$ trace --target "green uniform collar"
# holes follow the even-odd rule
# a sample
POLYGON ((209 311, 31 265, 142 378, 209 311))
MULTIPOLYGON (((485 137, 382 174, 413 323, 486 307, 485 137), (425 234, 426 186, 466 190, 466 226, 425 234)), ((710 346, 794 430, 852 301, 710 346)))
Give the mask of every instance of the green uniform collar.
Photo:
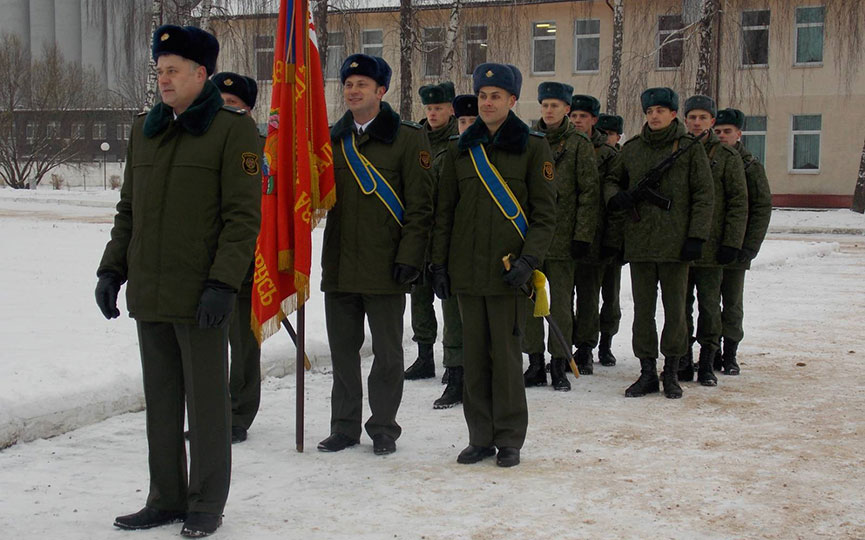
POLYGON ((544 133, 545 137, 550 144, 555 144, 576 132, 577 131, 566 116, 559 125, 551 127, 547 126, 543 120, 539 120, 537 126, 538 130, 544 133))
POLYGON ((590 139, 594 147, 597 148, 607 143, 607 137, 606 133, 593 127, 590 139))
POLYGON ((460 137, 458 143, 458 148, 465 151, 476 144, 488 144, 508 152, 522 153, 528 145, 529 127, 516 116, 513 111, 509 111, 507 118, 491 140, 489 131, 479 115, 474 122, 460 137))
POLYGON ((674 118, 672 123, 668 126, 660 130, 654 131, 650 129, 646 122, 641 131, 640 137, 644 142, 650 146, 663 146, 670 143, 679 138, 686 135, 687 131, 683 123, 678 118, 674 118))
MULTIPOLYGON (((218 111, 223 107, 224 103, 218 88, 212 81, 206 80, 202 91, 190 107, 177 117, 176 121, 181 128, 194 135, 202 135, 207 131, 218 111)), ((151 138, 165 130, 173 118, 173 109, 160 101, 147 114, 143 127, 143 132, 146 137, 151 138)))
POLYGON ((450 136, 457 133, 457 121, 455 117, 451 116, 447 124, 438 129, 434 130, 431 129, 425 117, 420 123, 424 127, 431 145, 434 147, 439 143, 446 141, 450 136))
MULTIPOLYGON (((369 126, 364 133, 369 135, 370 137, 386 144, 392 144, 396 138, 400 124, 400 116, 394 111, 387 102, 382 101, 380 111, 369 126)), ((338 141, 353 131, 354 127, 354 120, 351 111, 347 111, 340 120, 335 123, 331 130, 331 140, 338 141)))

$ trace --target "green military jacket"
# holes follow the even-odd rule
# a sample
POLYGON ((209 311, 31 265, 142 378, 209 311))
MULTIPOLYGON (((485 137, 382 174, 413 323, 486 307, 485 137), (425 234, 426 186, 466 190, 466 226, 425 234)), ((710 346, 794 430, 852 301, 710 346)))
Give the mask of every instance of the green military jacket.
MULTIPOLYGON (((674 163, 661 179, 659 193, 672 200, 671 210, 667 211, 644 200, 636 205, 642 219, 636 223, 627 217, 624 222, 624 260, 632 262, 679 262, 684 241, 690 237, 705 240, 709 237, 713 213, 713 190, 711 169, 702 144, 695 144, 674 163)), ((653 132, 645 123, 640 135, 627 141, 615 158, 605 182, 605 197, 607 201, 620 190, 633 188, 652 167, 673 153, 674 147, 689 144, 694 138, 687 133, 683 124, 676 117, 669 127, 653 132)))
POLYGON ((453 293, 480 296, 514 294, 514 290, 506 285, 502 278, 502 260, 507 254, 532 256, 541 264, 548 251, 556 226, 556 214, 553 158, 549 146, 541 134, 533 132, 511 111, 502 125, 492 137, 480 117, 456 140, 452 140, 443 161, 433 232, 432 263, 447 265, 453 293), (500 173, 525 213, 528 223, 525 241, 511 222, 506 218, 481 181, 474 167, 468 149, 477 143, 483 145, 491 163, 500 173))
POLYGON ((605 133, 593 128, 591 138, 598 170, 600 196, 598 200, 598 227, 588 255, 579 261, 591 264, 599 264, 603 261, 600 253, 602 245, 621 250, 622 238, 622 221, 623 217, 621 214, 611 215, 606 210, 606 206, 603 194, 603 183, 610 170, 617 152, 616 148, 608 144, 605 133))
POLYGON ((424 130, 417 123, 402 121, 386 102, 382 102, 380 112, 356 142, 358 151, 369 160, 390 184, 404 206, 404 226, 400 226, 383 202, 373 193, 365 196, 349 167, 342 149, 342 137, 355 131, 354 120, 350 110, 331 128, 337 200, 327 215, 322 252, 322 291, 373 294, 396 294, 409 292, 411 286, 398 284, 393 278, 394 263, 400 263, 422 270, 433 216, 433 185, 431 172, 432 160, 429 143, 424 130))
MULTIPOLYGON (((758 159, 751 154, 739 140, 733 148, 741 155, 744 165, 744 170, 747 184, 748 200, 748 214, 746 228, 742 245, 742 249, 748 249, 756 253, 760 248, 768 230, 772 209, 772 201, 770 188, 765 169, 758 159)), ((733 268, 746 269, 750 268, 750 261, 733 263, 727 267, 733 268)))
POLYGON ((722 143, 715 133, 710 130, 708 138, 704 144, 712 172, 714 189, 714 206, 712 228, 709 237, 703 246, 701 258, 693 263, 697 267, 715 267, 720 265, 717 261, 717 252, 721 245, 739 249, 745 232, 747 217, 747 190, 744 170, 741 157, 732 147, 722 143))
POLYGON ((538 130, 544 134, 551 148, 555 165, 555 185, 557 194, 556 227, 550 246, 545 258, 549 260, 572 260, 570 245, 572 241, 593 242, 598 224, 598 208, 601 197, 596 163, 592 143, 585 134, 578 132, 566 116, 558 126, 549 127, 541 120, 537 123, 538 130))
POLYGON ((134 121, 128 148, 124 179, 113 227, 97 273, 113 272, 127 281, 127 305, 131 317, 141 321, 194 323, 199 300, 207 280, 215 280, 239 289, 252 259, 260 224, 261 172, 260 145, 255 123, 241 111, 225 107, 217 86, 208 81, 194 103, 175 120, 172 109, 161 103, 134 121))
POLYGON ((447 124, 440 128, 435 130, 431 130, 425 118, 419 123, 423 126, 428 137, 433 157, 436 156, 441 152, 446 150, 450 137, 458 134, 458 125, 456 117, 451 116, 447 124))

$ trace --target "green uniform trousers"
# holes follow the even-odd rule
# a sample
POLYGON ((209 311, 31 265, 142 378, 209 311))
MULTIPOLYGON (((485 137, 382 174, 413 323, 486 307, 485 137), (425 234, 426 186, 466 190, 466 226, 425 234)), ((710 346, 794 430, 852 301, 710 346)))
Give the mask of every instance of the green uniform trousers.
POLYGON ((620 304, 620 289, 622 265, 617 260, 603 265, 603 272, 601 290, 601 297, 603 301, 600 311, 600 317, 599 324, 601 333, 612 336, 617 334, 622 316, 620 304))
POLYGON ((573 276, 576 292, 576 311, 573 341, 576 346, 588 346, 593 349, 598 343, 600 327, 599 304, 599 298, 602 288, 603 273, 605 265, 577 262, 573 276))
POLYGON ((144 387, 150 476, 150 487, 146 505, 161 510, 222 513, 229 491, 231 466, 230 407, 228 388, 228 329, 202 329, 190 324, 139 321, 137 325, 144 387), (189 442, 190 454, 188 473, 184 427, 184 411, 189 419, 189 442))
POLYGON ((688 336, 694 336, 694 329, 693 310, 695 299, 695 288, 698 307, 698 316, 696 328, 696 341, 704 348, 708 348, 713 352, 719 348, 722 327, 721 312, 721 284, 724 271, 722 267, 701 267, 691 266, 689 274, 686 309, 686 319, 688 327, 688 336))
POLYGON ((521 448, 525 439, 528 421, 528 414, 524 382, 520 337, 525 324, 528 299, 518 291, 511 295, 477 296, 462 294, 458 295, 459 307, 463 324, 464 380, 463 407, 469 433, 469 443, 473 445, 521 448))
POLYGON ((237 300, 229 328, 230 359, 229 388, 231 400, 232 426, 239 426, 249 430, 259 409, 261 392, 260 347, 250 325, 252 293, 252 279, 243 282, 237 296, 237 300))
POLYGON ((664 311, 664 323, 660 344, 660 353, 667 357, 681 357, 686 354, 688 342, 687 325, 685 318, 685 305, 689 265, 685 262, 656 263, 652 262, 630 262, 630 268, 634 306, 634 317, 632 333, 633 350, 636 357, 642 359, 658 358, 658 337, 655 318, 659 282, 664 311))
POLYGON ((360 351, 364 341, 364 317, 367 319, 372 337, 373 363, 367 380, 371 415, 365 426, 368 435, 386 434, 396 439, 401 435, 401 427, 395 422, 403 391, 404 379, 404 357, 402 343, 405 294, 391 294, 377 295, 353 293, 325 292, 326 325, 333 366, 331 433, 341 433, 355 439, 360 438, 363 407, 363 386, 361 378, 360 351))
MULTIPOLYGON (((561 330, 563 335, 567 336, 567 332, 574 324, 574 261, 557 261, 544 261, 543 270, 550 288, 550 315, 561 330)), ((523 352, 529 354, 544 354, 544 318, 532 316, 532 310, 526 310, 526 334, 523 340, 523 352)), ((563 350, 561 345, 551 331, 547 331, 547 350, 553 358, 571 358, 571 350, 563 350)))
POLYGON ((746 270, 725 268, 721 285, 721 294, 723 302, 722 318, 722 334, 725 340, 740 342, 744 336, 743 324, 744 310, 743 296, 746 270))
POLYGON ((442 301, 443 321, 443 349, 444 353, 443 360, 443 367, 448 368, 459 367, 463 365, 463 331, 458 302, 457 297, 453 297, 442 301))
POLYGON ((411 321, 413 333, 413 342, 424 344, 435 344, 437 335, 437 320, 433 304, 435 299, 431 284, 428 280, 424 280, 415 285, 410 295, 411 299, 411 321))

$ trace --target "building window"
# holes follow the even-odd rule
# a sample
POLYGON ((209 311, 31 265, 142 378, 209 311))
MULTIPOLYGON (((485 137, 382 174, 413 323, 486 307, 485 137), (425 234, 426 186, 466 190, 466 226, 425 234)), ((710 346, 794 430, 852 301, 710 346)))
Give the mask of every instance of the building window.
POLYGON ((364 30, 362 33, 362 53, 368 55, 381 57, 383 54, 383 30, 364 30))
POLYGON ((556 33, 556 26, 555 22, 540 22, 533 24, 532 35, 532 72, 536 74, 547 73, 551 74, 555 72, 555 55, 556 33))
POLYGON ((342 32, 328 32, 327 55, 327 63, 326 67, 325 78, 330 79, 339 79, 339 70, 345 58, 345 34, 342 32))
POLYGON ((71 135, 72 139, 77 140, 83 139, 85 136, 85 123, 73 123, 71 126, 71 135))
POLYGON ((792 115, 791 158, 790 171, 811 172, 820 172, 820 139, 822 120, 821 115, 792 115))
POLYGON ((107 133, 107 125, 103 122, 93 123, 92 138, 94 140, 105 140, 107 133))
POLYGON ((467 48, 466 53, 466 74, 471 76, 475 67, 487 61, 487 26, 468 26, 466 33, 466 42, 467 48))
POLYGON ((131 131, 131 124, 127 123, 118 123, 116 126, 116 140, 129 140, 130 135, 131 131))
POLYGON ((423 61, 423 75, 426 77, 436 77, 441 75, 442 71, 442 64, 444 49, 444 29, 440 27, 423 28, 422 33, 424 46, 423 61))
POLYGON ((586 72, 599 72, 599 66, 600 24, 600 19, 584 19, 575 21, 575 72, 579 73, 586 72))
POLYGON ((658 17, 658 63, 657 67, 660 69, 677 69, 681 64, 683 59, 684 43, 681 31, 684 26, 681 15, 662 15, 658 17))
POLYGON ((765 163, 766 140, 767 126, 767 116, 746 116, 742 131, 741 142, 761 163, 765 163))
POLYGON ((25 128, 25 136, 28 142, 28 143, 32 143, 36 137, 37 127, 37 123, 34 121, 27 121, 25 128))
POLYGON ((256 64, 256 79, 260 81, 271 81, 273 75, 274 53, 274 36, 270 35, 257 35, 254 39, 254 45, 256 64))
POLYGON ((742 11, 742 66, 767 66, 768 62, 770 10, 759 10, 755 11, 742 11))
POLYGON ((801 7, 796 9, 795 20, 796 31, 795 36, 795 42, 796 64, 807 64, 822 63, 823 59, 824 35, 824 25, 825 9, 822 5, 817 7, 801 7))
POLYGON ((60 122, 56 121, 48 121, 46 124, 46 138, 51 139, 60 139, 60 122))

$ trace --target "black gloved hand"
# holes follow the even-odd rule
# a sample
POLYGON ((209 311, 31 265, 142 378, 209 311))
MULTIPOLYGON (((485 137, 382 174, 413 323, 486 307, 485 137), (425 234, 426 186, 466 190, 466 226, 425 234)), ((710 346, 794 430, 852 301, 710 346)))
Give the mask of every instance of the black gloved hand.
POLYGON ((520 257, 511 264, 511 270, 503 272, 503 279, 507 285, 514 288, 518 288, 527 283, 529 280, 533 271, 538 266, 538 261, 532 256, 526 255, 520 257))
POLYGON ((600 257, 603 259, 615 259, 620 256, 621 252, 618 248, 611 246, 606 246, 602 245, 600 249, 600 257))
POLYGON ((414 283, 420 278, 420 270, 412 266, 400 263, 395 263, 393 269, 393 279, 398 283, 402 285, 406 285, 414 283))
POLYGON ((588 254, 590 245, 589 242, 572 240, 570 246, 570 251, 573 258, 576 259, 582 258, 588 254))
POLYGON ((632 196, 626 191, 620 191, 610 198, 607 204, 607 208, 612 211, 619 211, 628 210, 634 207, 636 203, 632 196))
POLYGON ((737 262, 748 262, 753 260, 757 255, 757 251, 744 247, 739 250, 737 257, 737 262))
POLYGON ((739 250, 735 248, 728 246, 721 245, 718 249, 716 256, 717 262, 722 265, 726 265, 731 263, 736 260, 739 250))
POLYGON ((428 268, 429 272, 432 289, 437 297, 443 300, 447 300, 451 296, 449 275, 448 275, 446 266, 438 264, 430 264, 428 268))
POLYGON ((680 258, 684 261, 694 261, 700 259, 702 255, 702 249, 704 240, 695 238, 687 238, 682 248, 680 258))
POLYGON ((196 318, 199 328, 223 328, 229 323, 231 314, 234 308, 237 293, 235 289, 224 283, 214 280, 208 280, 202 293, 196 314, 196 318))
POLYGON ((102 313, 106 319, 119 318, 120 312, 117 307, 117 298, 122 282, 122 278, 117 274, 113 272, 103 272, 98 278, 95 294, 96 302, 102 313))

